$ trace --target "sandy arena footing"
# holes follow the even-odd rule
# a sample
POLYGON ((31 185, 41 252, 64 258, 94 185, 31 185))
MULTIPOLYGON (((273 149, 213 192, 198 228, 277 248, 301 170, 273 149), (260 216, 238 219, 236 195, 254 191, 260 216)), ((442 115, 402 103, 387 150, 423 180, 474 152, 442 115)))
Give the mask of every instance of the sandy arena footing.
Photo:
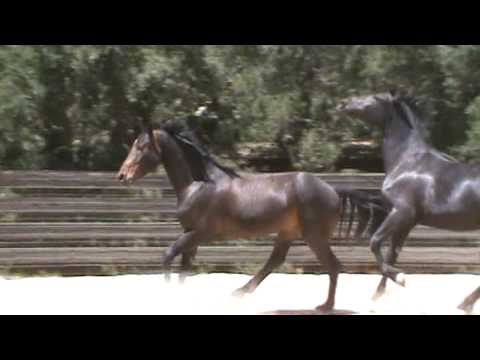
MULTIPOLYGON (((203 274, 189 277, 184 285, 179 284, 175 275, 171 283, 166 283, 162 275, 134 275, 111 277, 46 278, 0 279, 0 314, 71 315, 145 315, 255 315, 268 313, 294 315, 311 315, 316 313, 313 309, 327 298, 328 275, 295 275, 273 274, 254 293, 239 300, 231 295, 233 291, 247 282, 250 276, 226 274, 203 274)), ((464 315, 457 308, 464 298, 480 285, 480 275, 407 275, 407 288, 389 283, 386 295, 376 302, 370 300, 380 279, 380 275, 358 275, 342 274, 339 279, 335 314, 346 315, 352 314, 365 315, 464 315)), ((476 304, 474 314, 480 314, 480 303, 476 304)))

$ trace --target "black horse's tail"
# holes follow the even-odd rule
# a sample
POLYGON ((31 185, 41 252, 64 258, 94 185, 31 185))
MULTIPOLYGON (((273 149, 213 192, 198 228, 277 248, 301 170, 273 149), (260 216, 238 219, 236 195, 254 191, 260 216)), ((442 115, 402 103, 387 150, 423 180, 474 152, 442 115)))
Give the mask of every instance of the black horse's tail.
POLYGON ((342 207, 340 220, 338 228, 337 239, 350 239, 350 235, 356 217, 358 219, 358 223, 354 238, 359 241, 367 228, 370 223, 369 235, 371 235, 378 229, 385 219, 389 212, 390 208, 389 206, 380 195, 376 195, 364 190, 356 190, 348 188, 336 188, 337 193, 341 199, 342 207), (347 228, 346 233, 342 232, 346 224, 347 228))
POLYGON ((355 200, 355 190, 339 188, 336 190, 341 200, 341 212, 339 224, 337 232, 337 239, 344 239, 348 238, 352 228, 355 217, 355 214, 357 207, 355 200), (343 232, 346 225, 347 227, 346 233, 343 232), (346 218, 348 213, 348 219, 346 218))

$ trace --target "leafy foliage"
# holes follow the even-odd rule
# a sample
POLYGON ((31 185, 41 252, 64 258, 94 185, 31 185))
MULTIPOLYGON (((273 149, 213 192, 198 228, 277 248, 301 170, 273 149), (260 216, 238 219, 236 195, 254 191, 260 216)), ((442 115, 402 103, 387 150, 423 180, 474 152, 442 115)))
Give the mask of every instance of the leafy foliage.
POLYGON ((6 169, 50 169, 115 170, 125 155, 143 119, 150 118, 157 122, 180 116, 192 115, 199 107, 208 107, 207 115, 197 118, 215 152, 232 155, 244 143, 277 141, 280 129, 297 119, 308 119, 312 126, 286 145, 296 168, 315 171, 334 170, 335 159, 353 139, 369 139, 373 135, 359 122, 339 118, 333 110, 341 98, 354 94, 382 91, 397 87, 411 88, 422 99, 425 116, 430 119, 433 145, 472 161, 479 160, 480 122, 480 47, 475 45, 30 45, 2 45, 0 49, 0 167, 6 169))

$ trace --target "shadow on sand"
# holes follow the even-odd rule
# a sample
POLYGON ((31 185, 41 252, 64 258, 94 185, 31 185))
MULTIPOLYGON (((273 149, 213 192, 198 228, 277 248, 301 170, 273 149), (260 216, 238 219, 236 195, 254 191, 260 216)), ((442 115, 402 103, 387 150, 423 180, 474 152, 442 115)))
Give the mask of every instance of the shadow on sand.
POLYGON ((312 315, 318 316, 325 315, 338 315, 336 316, 343 315, 341 316, 350 315, 354 315, 359 313, 349 310, 345 310, 337 309, 327 312, 316 310, 307 309, 303 310, 297 310, 291 309, 293 310, 278 310, 260 313, 259 315, 267 315, 271 316, 274 315, 278 316, 299 315, 303 316, 312 315))

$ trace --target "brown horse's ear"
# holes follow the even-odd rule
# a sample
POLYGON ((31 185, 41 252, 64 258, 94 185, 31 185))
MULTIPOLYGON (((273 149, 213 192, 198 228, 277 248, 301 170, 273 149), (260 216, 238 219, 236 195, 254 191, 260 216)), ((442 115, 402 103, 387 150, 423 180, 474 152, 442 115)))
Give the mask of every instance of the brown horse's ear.
POLYGON ((147 132, 149 137, 149 141, 153 144, 155 144, 155 140, 153 132, 153 128, 150 124, 147 129, 147 132))
POLYGON ((143 127, 143 132, 144 130, 147 134, 150 142, 151 140, 152 144, 154 142, 153 129, 153 128, 150 121, 146 119, 143 119, 142 123, 143 127))
POLYGON ((144 129, 148 135, 149 141, 152 145, 155 152, 158 156, 161 156, 160 151, 155 140, 155 139, 153 131, 153 127, 150 120, 148 120, 144 119, 143 122, 144 129))
POLYGON ((150 134, 151 124, 149 120, 145 119, 143 119, 142 122, 142 130, 148 134, 149 136, 150 134))

